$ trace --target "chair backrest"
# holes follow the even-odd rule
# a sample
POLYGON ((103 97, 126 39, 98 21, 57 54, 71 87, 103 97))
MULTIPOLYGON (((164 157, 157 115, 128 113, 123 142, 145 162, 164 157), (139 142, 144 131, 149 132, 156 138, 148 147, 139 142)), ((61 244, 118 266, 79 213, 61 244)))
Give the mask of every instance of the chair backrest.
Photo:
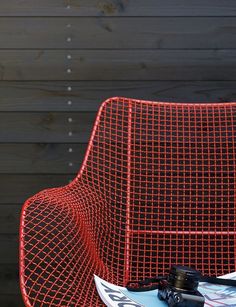
POLYGON ((235 203, 236 123, 236 103, 175 103, 153 102, 122 98, 112 98, 102 104, 81 172, 81 177, 92 183, 102 196, 107 206, 101 217, 100 226, 108 232, 103 247, 109 255, 106 261, 120 273, 123 269, 125 280, 166 273, 171 264, 182 264, 194 267, 206 274, 219 275, 236 270, 236 207, 235 203))

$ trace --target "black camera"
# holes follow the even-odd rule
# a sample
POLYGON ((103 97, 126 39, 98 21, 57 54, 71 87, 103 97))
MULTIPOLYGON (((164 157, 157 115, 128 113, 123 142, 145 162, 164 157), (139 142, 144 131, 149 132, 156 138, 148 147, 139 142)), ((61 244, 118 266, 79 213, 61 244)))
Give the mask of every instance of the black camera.
POLYGON ((201 293, 197 291, 199 281, 201 277, 201 273, 191 268, 184 266, 178 266, 176 265, 171 267, 169 275, 166 279, 161 280, 158 286, 158 299, 166 301, 169 307, 203 307, 205 300, 201 293))

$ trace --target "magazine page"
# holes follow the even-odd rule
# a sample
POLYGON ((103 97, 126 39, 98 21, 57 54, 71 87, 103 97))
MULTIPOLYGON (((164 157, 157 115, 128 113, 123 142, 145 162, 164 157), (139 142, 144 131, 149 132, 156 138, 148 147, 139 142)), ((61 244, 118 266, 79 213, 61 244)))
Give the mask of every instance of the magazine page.
MULTIPOLYGON (((97 290, 101 298, 105 304, 109 307, 165 307, 168 305, 166 303, 158 299, 157 294, 159 290, 154 290, 146 292, 135 292, 129 291, 124 287, 117 286, 106 281, 94 275, 95 282, 97 290)), ((204 282, 199 284, 198 290, 205 298, 205 302, 204 307, 236 307, 236 287, 220 285, 212 284, 204 282)), ((236 279, 236 272, 223 276, 221 278, 236 279)))
POLYGON ((102 279, 95 275, 94 276, 95 282, 97 290, 103 302, 109 307, 151 307, 149 306, 156 307, 166 307, 166 303, 165 303, 157 298, 157 290, 150 291, 146 292, 133 292, 129 291, 124 287, 117 286, 106 281, 102 279))
MULTIPOLYGON (((200 283, 198 290, 203 294, 205 298, 205 302, 204 307, 236 307, 236 287, 220 285, 208 283, 200 283)), ((236 279, 236 272, 221 276, 223 278, 232 279, 236 279)))

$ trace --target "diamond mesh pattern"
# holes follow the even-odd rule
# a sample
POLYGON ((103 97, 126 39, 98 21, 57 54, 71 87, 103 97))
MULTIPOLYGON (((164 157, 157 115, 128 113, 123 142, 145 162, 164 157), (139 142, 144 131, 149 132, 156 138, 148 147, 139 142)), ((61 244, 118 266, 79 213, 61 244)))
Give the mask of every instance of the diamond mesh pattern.
POLYGON ((93 280, 94 273, 111 282, 123 285, 128 281, 167 273, 172 263, 192 266, 206 274, 213 275, 221 275, 236 270, 236 235, 235 176, 236 103, 183 104, 140 101, 122 98, 111 98, 101 105, 83 165, 78 175, 72 183, 64 187, 45 190, 27 200, 22 211, 20 235, 20 270, 21 288, 26 306, 103 306, 97 295, 93 280))

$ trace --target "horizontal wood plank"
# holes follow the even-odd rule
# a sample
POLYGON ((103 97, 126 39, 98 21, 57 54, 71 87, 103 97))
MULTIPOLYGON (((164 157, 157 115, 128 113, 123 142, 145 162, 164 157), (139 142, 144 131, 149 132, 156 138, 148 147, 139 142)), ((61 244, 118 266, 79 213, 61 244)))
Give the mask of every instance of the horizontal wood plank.
MULTIPOLYGON (((1 295, 15 295, 20 294, 19 281, 19 272, 18 263, 13 263, 15 264, 0 264, 0 304, 1 302, 1 295)), ((3 306, 5 307, 5 305, 0 305, 3 306)))
MULTIPOLYGON (((23 300, 20 292, 19 277, 19 270, 18 259, 16 259, 16 262, 9 264, 4 264, 0 263, 0 306, 5 307, 24 307, 23 300)), ((3 242, 1 241, 0 241, 1 244, 3 242)))
POLYGON ((12 174, 8 175, 4 174, 0 174, 1 195, 0 200, 0 204, 16 204, 20 203, 23 204, 25 200, 29 197, 42 190, 47 188, 56 187, 62 186, 68 184, 70 180, 74 179, 75 175, 54 175, 56 174, 50 175, 20 175, 12 174))
MULTIPOLYGON (((36 81, 31 82, 27 81, 0 81, 0 111, 78 111, 97 111, 102 101, 116 94, 119 90, 123 93, 127 93, 128 91, 132 91, 132 87, 137 85, 129 82, 127 85, 126 82, 119 83, 95 81, 91 82, 75 81, 44 81, 46 82, 36 81), (131 89, 130 90, 128 84, 130 84, 131 89)), ((136 84, 141 86, 141 83, 136 84)))
POLYGON ((37 113, 24 113, 10 112, 8 113, 0 112, 0 143, 48 143, 84 143, 88 142, 96 115, 96 113, 84 113, 80 112, 68 113, 55 113, 51 112, 37 113))
POLYGON ((84 158, 87 147, 87 144, 67 144, 38 143, 34 144, 0 144, 0 151, 1 155, 0 164, 0 173, 15 174, 33 174, 35 173, 40 174, 70 174, 78 172, 84 158))
POLYGON ((4 294, 0 295, 0 305, 6 307, 25 307, 20 293, 15 295, 9 294, 4 294))
POLYGON ((63 0, 24 0, 26 1, 13 0, 9 1, 5 0, 0 0, 0 16, 105 16, 185 16, 236 16, 235 0, 229 0, 225 1, 219 0, 180 0, 176 2, 171 0, 100 0, 71 0, 70 2, 63 0))
POLYGON ((236 48, 236 21, 234 17, 201 17, 197 18, 187 17, 167 17, 165 18, 159 17, 137 18, 139 17, 125 18, 77 18, 73 17, 67 18, 55 18, 51 17, 35 18, 3 18, 0 18, 0 47, 6 49, 16 48, 51 49, 71 49, 75 48, 79 49, 83 48, 100 49, 158 49, 189 49, 193 48, 202 49, 219 49, 236 48))
POLYGON ((0 111, 65 111, 69 112, 74 111, 89 111, 96 112, 103 101, 110 97, 118 96, 157 101, 168 101, 203 102, 212 101, 216 102, 221 101, 236 101, 236 81, 142 81, 47 81, 43 82, 37 81, 29 82, 25 81, 21 82, 7 81, 0 81, 0 111), (67 91, 69 87, 72 91, 67 91))
POLYGON ((68 60, 68 51, 64 50, 57 51, 51 50, 0 50, 0 80, 105 80, 197 80, 201 81, 208 80, 236 80, 236 53, 234 49, 229 50, 70 50, 71 59, 68 60))
MULTIPOLYGON (((13 265, 18 263, 19 255, 18 257, 19 251, 18 253, 19 247, 19 237, 18 233, 16 234, 0 234, 0 242, 1 246, 0 253, 0 264, 13 264, 13 265)), ((0 207, 1 209, 1 204, 0 207)))
MULTIPOLYGON (((18 234, 19 229, 20 211, 21 213, 22 204, 0 204, 0 233, 1 235, 6 234, 18 234)), ((1 259, 0 262, 1 264, 1 259)))

